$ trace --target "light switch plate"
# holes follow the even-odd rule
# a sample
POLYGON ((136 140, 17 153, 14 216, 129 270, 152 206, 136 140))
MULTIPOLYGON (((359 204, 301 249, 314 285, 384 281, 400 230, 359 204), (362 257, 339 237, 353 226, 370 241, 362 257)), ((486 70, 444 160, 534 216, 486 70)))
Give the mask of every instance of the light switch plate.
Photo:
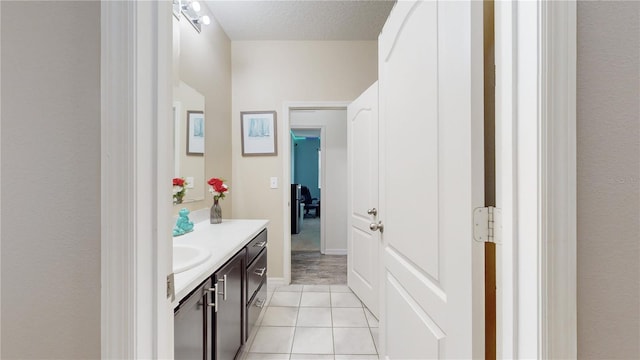
POLYGON ((186 189, 187 188, 194 188, 194 177, 186 177, 186 179, 185 179, 187 183, 186 189))
POLYGON ((270 188, 275 189, 279 188, 278 187, 278 178, 276 177, 271 177, 270 180, 270 188))

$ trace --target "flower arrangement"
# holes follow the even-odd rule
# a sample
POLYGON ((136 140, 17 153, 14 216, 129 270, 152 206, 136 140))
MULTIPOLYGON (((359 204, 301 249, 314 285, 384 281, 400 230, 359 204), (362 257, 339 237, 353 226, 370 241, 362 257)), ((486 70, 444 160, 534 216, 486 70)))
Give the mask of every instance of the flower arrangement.
POLYGON ((186 186, 189 184, 182 178, 173 178, 173 199, 174 203, 178 204, 182 203, 183 197, 185 196, 186 192, 186 186))
POLYGON ((220 199, 224 199, 226 194, 229 190, 228 185, 224 184, 224 180, 217 178, 210 178, 207 183, 212 187, 208 190, 214 195, 214 201, 216 202, 220 199))

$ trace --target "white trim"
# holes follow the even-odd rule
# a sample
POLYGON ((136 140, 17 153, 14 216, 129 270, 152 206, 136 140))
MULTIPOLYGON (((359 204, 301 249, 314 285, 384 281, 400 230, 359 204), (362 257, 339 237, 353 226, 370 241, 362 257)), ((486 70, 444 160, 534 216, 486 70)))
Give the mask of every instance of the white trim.
MULTIPOLYGON (((345 109, 351 103, 347 101, 330 101, 324 102, 320 101, 298 102, 290 102, 288 101, 283 103, 282 114, 281 113, 282 122, 280 139, 289 139, 290 123, 290 110, 295 109, 345 109)), ((291 237, 290 230, 291 226, 290 211, 290 191, 283 191, 283 230, 284 234, 283 255, 283 279, 286 285, 291 282, 291 237)), ((283 141, 282 161, 283 177, 285 183, 290 183, 291 176, 290 172, 291 154, 291 141, 283 141)), ((326 217, 321 216, 321 233, 324 233, 324 218, 326 217)), ((326 171, 322 174, 323 187, 324 189, 325 175, 326 171)), ((325 170, 327 165, 323 162, 322 166, 325 170)), ((326 152, 323 148, 323 159, 325 156, 326 152)), ((323 137, 325 136, 321 136, 321 145, 323 137)))
POLYGON ((173 272, 173 240, 172 233, 173 223, 173 208, 172 199, 169 195, 172 191, 171 179, 174 173, 172 146, 174 127, 172 110, 173 92, 173 41, 173 27, 172 6, 169 1, 160 2, 155 11, 157 28, 152 33, 156 44, 157 72, 154 77, 156 82, 155 105, 156 113, 155 120, 157 125, 155 148, 157 166, 155 175, 155 179, 167 179, 156 184, 155 202, 156 206, 156 232, 153 239, 157 242, 156 254, 150 254, 157 259, 154 276, 156 283, 156 293, 152 295, 157 299, 154 311, 156 318, 155 341, 155 350, 158 358, 173 358, 174 352, 174 334, 173 330, 174 310, 171 299, 167 297, 167 275, 173 272))
POLYGON ((515 108, 516 104, 514 90, 515 84, 515 56, 514 45, 515 23, 515 3, 507 1, 495 3, 496 95, 496 152, 496 204, 502 211, 502 242, 496 245, 496 285, 497 359, 516 359, 518 334, 517 329, 517 293, 516 289, 517 269, 517 243, 512 240, 516 238, 517 223, 515 217, 517 174, 515 170, 515 157, 517 153, 517 144, 515 140, 515 108))
POLYGON ((543 233, 541 259, 542 263, 541 282, 542 311, 540 352, 543 358, 556 359, 577 358, 577 278, 576 245, 577 231, 576 208, 576 161, 576 94, 577 14, 575 1, 547 2, 543 0, 540 4, 541 17, 541 79, 541 141, 542 213, 543 233))
POLYGON ((348 250, 346 249, 326 249, 324 253, 326 255, 346 255, 348 254, 348 250))
MULTIPOLYGON (((2 294, 1 277, 2 279, 1 272, 1 260, 2 256, 1 255, 2 241, 0 236, 0 309, 2 309, 1 302, 2 297, 1 292, 2 294)), ((2 346, 1 325, 0 328, 0 354, 2 354, 2 346)), ((1 89, 0 85, 0 113, 1 115, 2 102, 1 89)), ((0 40, 0 70, 1 68, 1 57, 2 59, 1 52, 2 54, 1 38, 0 40)), ((1 126, 0 124, 0 160, 1 158, 1 126)), ((0 233, 1 235, 1 218, 2 220, 1 211, 1 206, 0 209, 0 233)), ((1 181, 2 177, 1 175, 2 171, 0 165, 0 188, 1 190, 1 181)), ((1 28, 1 10, 2 6, 0 6, 0 30, 1 28)), ((1 318, 2 318, 0 310, 0 324, 2 324, 1 318)), ((2 199, 1 193, 0 189, 0 203, 1 205, 1 197, 2 199)), ((1 71, 0 74, 0 84, 2 83, 1 80, 1 71)))
POLYGON ((268 286, 273 287, 288 285, 291 282, 285 282, 284 278, 280 277, 268 277, 267 280, 268 282, 268 286))
POLYGON ((158 200, 170 193, 171 185, 161 179, 170 179, 172 164, 165 156, 170 157, 170 145, 171 60, 171 6, 169 2, 124 2, 102 1, 101 6, 101 215, 101 352, 103 358, 171 358, 173 353, 171 305, 165 296, 165 278, 171 266, 171 238, 169 234, 171 207, 171 201, 168 195, 166 203, 158 200))
POLYGON ((551 2, 539 0, 534 2, 496 2, 497 120, 497 199, 503 215, 503 243, 498 249, 498 358, 573 358, 577 357, 576 294, 576 139, 576 5, 575 1, 551 2))

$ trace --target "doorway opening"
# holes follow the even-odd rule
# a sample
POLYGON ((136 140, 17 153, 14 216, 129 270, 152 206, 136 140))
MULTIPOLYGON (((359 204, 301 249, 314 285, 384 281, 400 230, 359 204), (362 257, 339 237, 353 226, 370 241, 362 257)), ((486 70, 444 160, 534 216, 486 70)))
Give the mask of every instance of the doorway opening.
POLYGON ((289 147, 285 178, 290 182, 290 206, 286 208, 286 219, 290 220, 290 241, 285 241, 285 279, 289 279, 291 284, 347 285, 347 233, 346 210, 347 200, 346 191, 347 161, 346 144, 347 140, 346 131, 347 119, 345 106, 303 106, 286 108, 285 130, 289 138, 289 147))
POLYGON ((322 186, 320 178, 322 172, 321 159, 321 128, 312 129, 292 128, 290 132, 291 138, 291 218, 291 253, 306 252, 324 253, 324 246, 321 247, 321 228, 320 224, 321 210, 321 192, 322 186))

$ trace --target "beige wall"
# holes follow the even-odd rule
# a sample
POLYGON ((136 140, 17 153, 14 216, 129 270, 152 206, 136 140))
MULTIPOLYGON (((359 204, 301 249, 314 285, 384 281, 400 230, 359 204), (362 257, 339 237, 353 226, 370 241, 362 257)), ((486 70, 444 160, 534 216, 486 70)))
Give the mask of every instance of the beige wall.
POLYGON ((2 87, 1 138, 2 246, 1 252, 2 298, 1 320, 2 332, 2 359, 91 359, 100 357, 100 54, 100 2, 1 1, 2 87))
POLYGON ((640 358, 640 183, 640 168, 639 164, 640 144, 640 76, 640 2, 604 2, 578 1, 577 123, 578 181, 578 236, 577 240, 578 284, 578 357, 586 359, 636 359, 640 358))
MULTIPOLYGON (((174 20, 174 84, 181 80, 200 93, 205 97, 205 177, 204 182, 212 177, 219 177, 231 182, 232 174, 231 135, 231 61, 231 41, 212 15, 210 25, 202 27, 202 32, 198 33, 182 15, 180 21, 174 20), (180 52, 176 54, 176 45, 180 52), (179 39, 176 44, 176 35, 179 39)), ((180 207, 185 207, 194 210, 212 206, 213 200, 208 191, 208 186, 205 186, 205 200, 174 206, 175 214, 180 207)), ((231 215, 232 211, 233 187, 229 195, 222 203, 223 217, 231 215)))
POLYGON ((232 91, 233 101, 231 118, 232 136, 233 180, 230 185, 233 193, 233 218, 269 218, 269 277, 283 277, 283 241, 285 233, 283 227, 283 191, 289 192, 288 179, 282 179, 283 167, 282 154, 289 142, 288 132, 281 128, 283 103, 287 101, 350 101, 354 99, 377 79, 377 41, 238 41, 232 43, 232 91), (274 110, 278 112, 278 156, 264 157, 241 157, 239 111, 274 110), (272 175, 279 178, 279 189, 269 189, 269 179, 272 175))

